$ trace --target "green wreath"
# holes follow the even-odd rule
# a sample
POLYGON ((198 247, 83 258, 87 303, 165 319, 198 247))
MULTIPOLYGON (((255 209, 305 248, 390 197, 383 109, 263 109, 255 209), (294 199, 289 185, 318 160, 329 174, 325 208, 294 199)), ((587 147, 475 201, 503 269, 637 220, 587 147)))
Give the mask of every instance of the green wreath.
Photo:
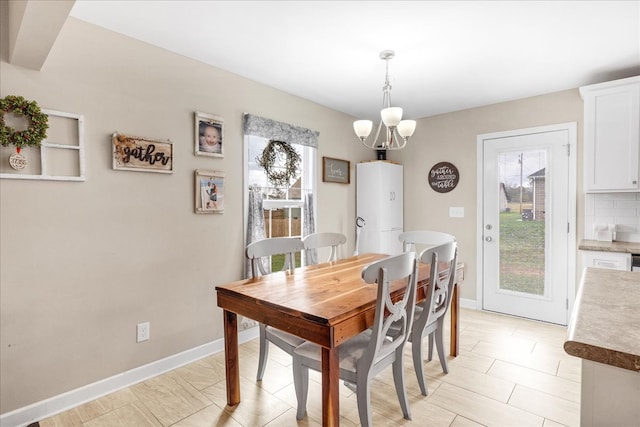
POLYGON ((275 140, 270 140, 260 156, 256 157, 257 164, 264 169, 269 181, 276 187, 289 187, 290 181, 298 175, 299 165, 301 158, 297 151, 287 142, 275 140), (284 162, 284 166, 280 165, 284 162))
POLYGON ((34 146, 39 147, 42 140, 47 137, 46 131, 48 128, 48 116, 42 112, 36 101, 28 101, 21 96, 14 96, 10 95, 0 100, 0 143, 2 146, 15 145, 18 149, 27 146, 34 146), (13 128, 5 124, 4 115, 9 112, 11 112, 17 115, 26 117, 29 121, 29 125, 27 129, 22 131, 17 131, 13 128))

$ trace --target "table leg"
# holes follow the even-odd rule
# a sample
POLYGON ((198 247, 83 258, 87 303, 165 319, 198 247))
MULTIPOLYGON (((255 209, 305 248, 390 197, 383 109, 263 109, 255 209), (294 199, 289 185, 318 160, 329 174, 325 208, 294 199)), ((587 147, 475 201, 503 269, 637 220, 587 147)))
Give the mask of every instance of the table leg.
POLYGON ((328 348, 322 347, 322 425, 325 427, 339 426, 339 369, 338 348, 328 348))
POLYGON ((460 302, 459 287, 457 283, 453 287, 453 291, 451 307, 450 308, 451 312, 450 339, 450 355, 454 357, 459 356, 459 308, 460 302))
POLYGON ((238 352, 238 341, 237 318, 236 313, 225 310, 223 311, 224 321, 225 362, 226 376, 227 400, 228 405, 233 406, 240 403, 240 382, 238 352))

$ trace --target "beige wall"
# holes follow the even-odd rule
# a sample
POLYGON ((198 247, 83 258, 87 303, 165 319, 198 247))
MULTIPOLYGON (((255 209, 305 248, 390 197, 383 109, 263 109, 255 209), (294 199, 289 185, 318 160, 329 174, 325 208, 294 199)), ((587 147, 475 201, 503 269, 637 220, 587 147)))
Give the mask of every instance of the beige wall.
MULTIPOLYGON (((247 112, 320 131, 318 163, 324 155, 358 161, 374 156, 360 145, 351 131, 351 117, 206 65, 70 18, 40 72, 18 67, 6 63, 6 24, 3 28, 0 97, 17 94, 38 102, 42 108, 81 114, 85 116, 87 180, 83 183, 0 179, 1 208, 0 413, 4 413, 222 337, 222 314, 216 306, 214 284, 241 279, 243 260, 243 208, 242 113, 247 112), (115 131, 159 139, 170 139, 174 144, 174 173, 169 175, 111 170, 111 134, 115 131), (194 173, 196 169, 220 170, 226 172, 225 211, 224 215, 194 215, 194 173), (194 110, 220 115, 225 118, 225 159, 194 156, 194 110), (151 321, 151 341, 135 344, 136 323, 151 321)), ((318 203, 317 230, 343 232, 351 238, 342 255, 352 253, 355 210, 355 175, 352 167, 352 185, 322 183, 318 176, 318 199, 330 202, 318 203)))
MULTIPOLYGON (((84 114, 88 181, 81 183, 0 179, 0 385, 0 413, 4 413, 222 337, 222 314, 216 306, 214 284, 241 278, 243 254, 242 112, 248 112, 320 131, 319 155, 352 160, 351 185, 324 184, 318 176, 318 230, 344 232, 350 239, 342 255, 353 252, 355 204, 355 163, 375 156, 358 144, 350 129, 353 118, 220 70, 70 18, 40 72, 7 64, 6 13, 3 19, 0 97, 14 94, 38 101, 42 108, 84 114), (110 136, 114 131, 174 141, 175 173, 168 175, 111 170, 110 136), (226 172, 225 213, 217 216, 193 214, 193 170, 212 169, 226 172), (203 111, 225 117, 225 159, 212 159, 193 155, 193 111, 203 111), (135 344, 135 324, 151 321, 151 341, 135 344)), ((456 234, 460 242, 461 258, 467 265, 467 279, 461 296, 475 300, 476 134, 580 120, 582 105, 576 89, 565 92, 418 120, 417 132, 406 150, 388 156, 405 165, 405 229, 438 229, 456 234), (459 167, 461 182, 455 191, 442 195, 427 188, 426 173, 438 161, 451 161, 459 167), (465 206, 465 219, 448 219, 448 206, 465 206)))

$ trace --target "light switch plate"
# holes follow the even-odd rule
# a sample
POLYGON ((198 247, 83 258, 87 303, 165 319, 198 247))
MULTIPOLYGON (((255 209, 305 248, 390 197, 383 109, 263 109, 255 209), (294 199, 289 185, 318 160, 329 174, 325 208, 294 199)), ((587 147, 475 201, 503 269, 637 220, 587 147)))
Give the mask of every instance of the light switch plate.
POLYGON ((464 216, 464 207, 450 207, 449 210, 449 217, 456 218, 463 218, 464 216))

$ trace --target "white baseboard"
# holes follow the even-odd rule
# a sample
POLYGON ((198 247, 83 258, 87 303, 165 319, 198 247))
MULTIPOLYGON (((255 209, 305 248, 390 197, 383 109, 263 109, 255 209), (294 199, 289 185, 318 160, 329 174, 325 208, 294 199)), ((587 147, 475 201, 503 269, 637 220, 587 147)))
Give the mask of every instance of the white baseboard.
MULTIPOLYGON (((101 397, 127 387, 216 353, 224 351, 224 339, 219 339, 202 345, 148 364, 81 387, 7 413, 0 415, 0 427, 21 427, 57 414, 87 402, 95 400, 101 397)), ((238 343, 243 343, 258 337, 259 333, 257 326, 239 332, 238 343)))
POLYGON ((477 305, 477 301, 472 299, 460 298, 460 307, 462 308, 475 309, 473 310, 480 309, 477 305))

